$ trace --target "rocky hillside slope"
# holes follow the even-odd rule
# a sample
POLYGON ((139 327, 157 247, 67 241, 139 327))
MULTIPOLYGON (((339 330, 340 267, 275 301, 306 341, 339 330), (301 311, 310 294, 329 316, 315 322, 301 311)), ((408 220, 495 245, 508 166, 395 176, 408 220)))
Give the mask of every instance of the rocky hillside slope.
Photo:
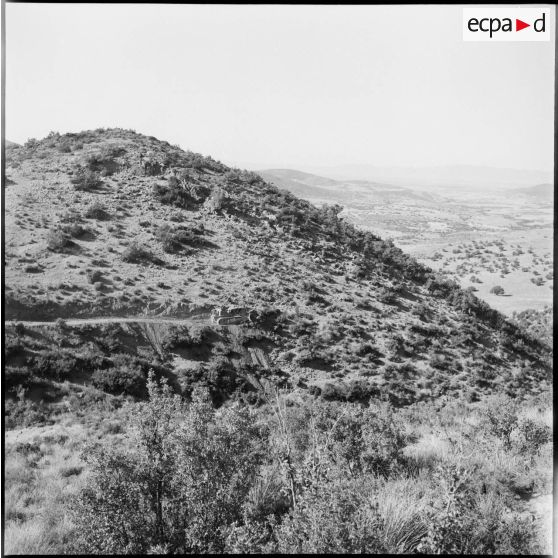
POLYGON ((120 376, 125 367, 132 380, 144 377, 147 366, 157 366, 186 390, 195 380, 211 383, 217 400, 252 389, 254 377, 270 375, 323 397, 357 400, 380 396, 399 406, 446 395, 473 401, 497 389, 517 396, 549 389, 551 349, 509 322, 469 292, 440 277, 382 239, 357 229, 339 217, 341 206, 315 206, 269 184, 256 174, 230 168, 216 161, 147 136, 120 129, 102 129, 66 135, 51 133, 46 139, 6 147, 5 208, 5 319, 11 321, 7 329, 8 386, 83 379, 90 370, 103 390, 123 389, 105 378, 120 376), (151 325, 151 333, 110 319, 164 317, 169 323, 151 325), (60 321, 56 327, 25 326, 25 322, 102 318, 107 322, 71 326, 60 321))

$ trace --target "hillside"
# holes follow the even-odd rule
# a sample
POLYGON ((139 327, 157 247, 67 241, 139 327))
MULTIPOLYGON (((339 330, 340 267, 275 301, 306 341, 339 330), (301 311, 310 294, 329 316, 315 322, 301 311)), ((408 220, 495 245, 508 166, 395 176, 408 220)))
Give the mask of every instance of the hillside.
MULTIPOLYGON (((449 394, 473 401, 497 389, 517 395, 544 391, 550 380, 549 349, 521 331, 473 295, 433 273, 392 245, 339 219, 340 206, 317 207, 265 182, 256 174, 225 167, 221 163, 131 131, 109 129, 50 137, 7 148, 6 225, 6 320, 53 321, 57 319, 106 317, 108 324, 90 324, 89 329, 112 327, 113 352, 97 347, 105 356, 103 368, 114 366, 113 351, 136 355, 146 343, 109 318, 162 316, 182 320, 166 341, 168 352, 158 355, 170 376, 204 376, 204 370, 218 362, 233 376, 247 377, 246 366, 255 374, 281 374, 297 387, 331 398, 354 399, 385 397, 398 406, 449 394), (187 330, 195 322, 202 332, 203 343, 187 330), (191 355, 195 343, 203 344, 202 357, 191 355), (221 308, 224 318, 215 318, 221 308)), ((23 338, 11 342, 7 365, 17 367, 35 361, 39 350, 49 350, 49 333, 44 340, 23 338)), ((71 365, 65 379, 73 379, 71 365)), ((233 384, 223 389, 229 397, 233 384)))
MULTIPOLYGON (((544 554, 551 548, 552 438, 550 312, 515 315, 513 324, 474 296, 372 233, 357 229, 340 216, 341 205, 318 207, 266 182, 263 178, 133 131, 101 129, 74 134, 56 135, 6 148, 5 207, 5 327, 4 350, 5 501, 4 542, 7 554, 375 553, 544 554)), ((327 188, 322 181, 300 176, 305 188, 327 188)))
POLYGON ((553 310, 551 306, 547 306, 542 310, 538 311, 534 310, 527 310, 522 312, 514 313, 511 319, 528 334, 532 337, 539 339, 552 347, 553 339, 553 310))
MULTIPOLYGON (((552 188, 550 184, 518 189, 498 188, 493 185, 473 188, 466 184, 457 186, 449 179, 444 187, 406 188, 397 185, 355 180, 336 180, 289 169, 275 169, 260 172, 266 180, 315 204, 336 203, 344 206, 341 216, 356 226, 384 238, 392 238, 398 247, 415 257, 418 261, 457 282, 464 288, 472 288, 478 298, 509 317, 515 312, 533 309, 541 309, 550 302, 552 295, 552 221, 553 217, 552 188), (507 296, 496 296, 491 292, 492 286, 501 284, 507 296), (490 246, 494 246, 498 249, 491 254, 490 246), (467 250, 468 245, 477 249, 467 250), (483 252, 476 251, 483 245, 483 252)), ((461 175, 458 167, 455 176, 457 180, 461 175)), ((438 175, 433 171, 433 180, 438 175)))

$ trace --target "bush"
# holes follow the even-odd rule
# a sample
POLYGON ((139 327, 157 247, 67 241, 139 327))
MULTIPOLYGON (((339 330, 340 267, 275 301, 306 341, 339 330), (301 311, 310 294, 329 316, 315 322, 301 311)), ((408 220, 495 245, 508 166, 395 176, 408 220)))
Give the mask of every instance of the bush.
POLYGON ((205 206, 211 211, 215 211, 216 212, 225 209, 227 202, 227 196, 225 192, 222 188, 218 187, 214 187, 211 191, 211 193, 205 202, 205 206))
POLYGON ((103 204, 99 202, 95 202, 89 206, 86 210, 84 216, 87 218, 91 218, 101 220, 107 220, 110 216, 103 204))
POLYGON ((63 233, 75 238, 79 238, 89 231, 79 223, 68 224, 62 225, 60 229, 63 233))
POLYGON ((34 374, 41 377, 61 381, 68 379, 77 368, 78 360, 73 354, 65 350, 44 350, 30 358, 30 368, 34 374))
POLYGON ((158 201, 164 204, 173 205, 185 209, 197 209, 199 205, 203 203, 209 195, 210 191, 207 187, 191 183, 180 182, 175 176, 170 176, 167 185, 159 184, 155 184, 153 188, 153 194, 158 201))
POLYGON ((493 294, 500 296, 504 294, 505 291, 504 290, 501 286, 498 285, 491 288, 490 293, 493 294))
POLYGON ((350 480, 324 481, 309 487, 302 494, 296 508, 292 510, 274 530, 273 534, 275 540, 271 545, 270 552, 294 554, 367 553, 375 554, 385 552, 380 537, 382 522, 371 494, 363 496, 363 487, 356 482, 350 480))
POLYGON ((180 553, 221 553, 225 548, 226 527, 242 519, 242 507, 263 456, 261 449, 255 442, 257 430, 250 412, 236 408, 224 410, 218 414, 213 411, 206 395, 200 392, 195 394, 192 404, 186 409, 165 383, 158 387, 151 373, 148 380, 149 402, 135 409, 132 416, 136 442, 131 453, 106 444, 88 449, 83 455, 91 471, 86 485, 72 504, 72 518, 78 528, 75 550, 82 553, 130 553, 143 554, 151 552, 180 553))
POLYGON ((193 232, 184 228, 177 229, 168 225, 163 225, 156 231, 156 238, 161 242, 163 250, 168 253, 172 253, 177 252, 183 249, 185 244, 191 244, 195 242, 195 237, 193 232))
POLYGON ((55 252, 59 252, 63 251, 72 245, 71 241, 68 237, 66 233, 59 229, 55 229, 49 231, 47 238, 47 245, 48 249, 55 252))
POLYGON ((37 139, 35 138, 30 138, 24 143, 24 147, 28 149, 33 149, 37 147, 39 143, 37 139))
POLYGON ((144 247, 140 245, 138 241, 133 241, 125 250, 122 255, 122 261, 129 263, 159 263, 162 261, 154 255, 151 251, 144 247))
POLYGON ((529 418, 524 418, 519 423, 518 430, 521 438, 520 445, 520 452, 527 454, 534 455, 538 454, 541 448, 546 444, 552 440, 552 431, 550 427, 539 421, 529 418))
POLYGON ((5 418, 5 426, 7 429, 14 428, 25 428, 30 426, 43 424, 47 421, 48 413, 43 402, 36 403, 30 400, 25 398, 25 390, 22 386, 18 391, 16 401, 8 399, 5 402, 4 414, 5 418))
POLYGON ((536 543, 536 537, 530 519, 514 514, 505 514, 503 501, 492 494, 477 494, 472 483, 474 470, 452 464, 440 466, 436 469, 434 477, 438 488, 439 498, 431 503, 427 519, 428 531, 418 548, 419 552, 433 554, 526 554, 537 553, 541 550, 536 543))
POLYGON ((505 449, 511 448, 511 435, 518 423, 518 412, 517 403, 509 397, 502 395, 492 397, 487 401, 486 406, 483 410, 484 421, 490 432, 495 436, 503 441, 505 449))
POLYGON ((66 142, 61 142, 58 146, 58 151, 62 153, 69 153, 72 151, 70 142, 64 141, 66 142))
POLYGON ((115 159, 123 154, 127 151, 121 146, 112 144, 108 145, 104 145, 99 152, 90 154, 86 159, 86 165, 88 170, 95 172, 100 172, 103 176, 112 175, 120 169, 120 165, 115 159))
POLYGON ((92 375, 91 380, 95 387, 110 394, 117 395, 123 394, 141 397, 145 395, 146 381, 146 376, 139 364, 132 362, 123 363, 108 369, 96 369, 92 375))
POLYGON ((71 179, 71 182, 74 186, 76 190, 81 191, 89 191, 99 189, 103 184, 102 180, 98 177, 97 173, 91 170, 87 169, 79 169, 76 174, 76 176, 71 179))

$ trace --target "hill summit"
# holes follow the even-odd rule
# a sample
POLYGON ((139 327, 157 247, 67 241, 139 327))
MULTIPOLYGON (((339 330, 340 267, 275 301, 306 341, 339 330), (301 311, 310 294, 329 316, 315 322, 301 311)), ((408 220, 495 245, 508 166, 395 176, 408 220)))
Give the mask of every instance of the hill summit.
MULTIPOLYGON (((44 139, 6 147, 5 214, 5 311, 7 320, 34 323, 73 320, 78 341, 92 328, 103 328, 105 343, 97 343, 107 370, 118 365, 113 355, 121 353, 145 359, 142 347, 149 344, 158 363, 182 385, 190 385, 192 376, 207 378, 219 400, 251 387, 250 378, 271 375, 325 398, 357 400, 380 396, 399 406, 449 395, 474 401, 493 390, 518 395, 543 391, 550 385, 550 349, 518 328, 468 291, 442 278, 387 241, 354 227, 338 216, 342 209, 339 205, 317 207, 267 183, 256 173, 229 168, 221 163, 151 137, 119 128, 64 134, 52 133, 44 139)), ((23 354, 30 358, 43 347, 21 344, 12 350, 10 366, 23 354)))

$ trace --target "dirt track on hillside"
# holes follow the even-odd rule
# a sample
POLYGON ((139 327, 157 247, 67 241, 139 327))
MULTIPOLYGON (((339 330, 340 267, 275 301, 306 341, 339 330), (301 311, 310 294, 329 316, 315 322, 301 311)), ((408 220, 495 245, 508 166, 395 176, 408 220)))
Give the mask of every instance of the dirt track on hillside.
MULTIPOLYGON (((91 318, 69 319, 63 321, 69 326, 75 326, 91 324, 126 323, 152 324, 181 325, 195 323, 210 323, 209 315, 197 315, 199 316, 188 318, 161 318, 155 317, 151 318, 147 317, 113 317, 91 318)), ((32 327, 51 326, 56 324, 56 321, 36 321, 16 320, 4 321, 5 326, 13 326, 19 323, 27 327, 32 327)))

